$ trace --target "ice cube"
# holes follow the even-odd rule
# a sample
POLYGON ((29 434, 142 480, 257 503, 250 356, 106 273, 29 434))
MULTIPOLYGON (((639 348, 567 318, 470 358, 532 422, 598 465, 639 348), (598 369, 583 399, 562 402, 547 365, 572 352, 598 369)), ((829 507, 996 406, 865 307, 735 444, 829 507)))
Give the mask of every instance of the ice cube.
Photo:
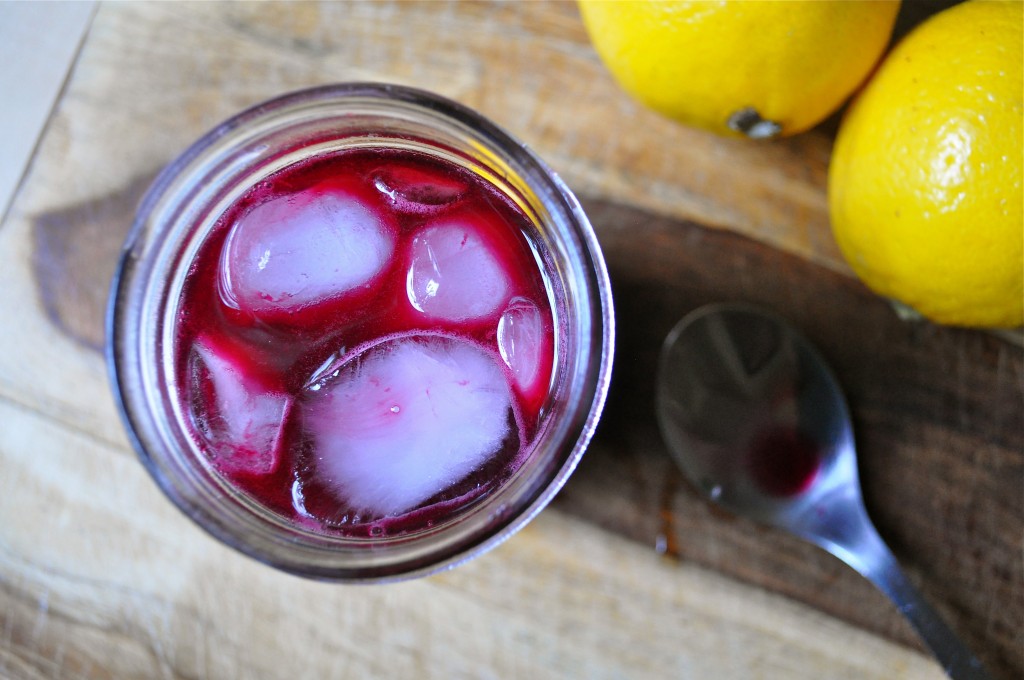
POLYGON ((541 376, 541 363, 547 341, 545 334, 545 325, 539 308, 529 299, 517 296, 513 298, 499 320, 497 330, 497 342, 500 355, 510 369, 516 384, 523 391, 532 390, 541 376))
POLYGON ((395 245, 395 230, 371 204, 351 191, 334 186, 319 185, 298 193, 277 197, 259 205, 241 217, 233 226, 227 238, 221 257, 221 287, 224 299, 230 306, 255 313, 292 311, 310 304, 336 297, 367 283, 381 271, 392 255, 395 245))
POLYGON ((411 249, 411 260, 407 275, 407 297, 414 308, 432 318, 454 321, 469 321, 485 318, 497 313, 508 297, 509 284, 498 257, 482 232, 481 226, 466 218, 436 222, 426 227, 415 236, 411 249))
POLYGON ((315 474, 343 505, 365 518, 393 516, 409 511, 467 477, 508 445, 513 417, 510 392, 497 358, 470 342, 441 336, 408 336, 379 343, 344 365, 338 377, 308 395, 303 407, 302 423, 313 443, 315 454, 315 474))
POLYGON ((193 421, 203 440, 205 450, 216 466, 226 472, 245 472, 253 474, 266 474, 274 470, 280 455, 282 432, 291 404, 290 396, 266 388, 260 379, 247 372, 244 358, 237 349, 208 338, 199 338, 194 345, 189 362, 189 403, 193 421))
POLYGON ((454 203, 468 191, 466 183, 456 178, 429 172, 412 167, 396 165, 379 170, 373 174, 373 183, 376 189, 384 195, 395 209, 405 213, 424 214, 433 213, 454 203))

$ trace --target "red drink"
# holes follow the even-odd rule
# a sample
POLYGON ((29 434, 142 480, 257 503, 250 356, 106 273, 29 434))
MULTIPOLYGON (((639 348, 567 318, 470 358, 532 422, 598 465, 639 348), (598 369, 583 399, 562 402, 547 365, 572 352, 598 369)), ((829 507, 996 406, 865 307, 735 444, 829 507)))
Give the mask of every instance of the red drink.
POLYGON ((340 581, 384 581, 430 573, 481 554, 507 539, 546 506, 570 476, 595 430, 608 388, 614 345, 614 320, 609 280, 596 237, 572 191, 526 147, 472 110, 431 93, 389 84, 347 83, 290 93, 241 112, 200 138, 162 172, 141 202, 115 277, 108 317, 108 355, 113 385, 130 439, 158 486, 175 505, 218 540, 269 565, 300 575, 340 581))
POLYGON ((232 203, 202 244, 186 278, 174 334, 179 397, 198 447, 221 476, 271 511, 306 528, 351 536, 386 536, 419 529, 444 521, 507 480, 523 462, 541 420, 554 362, 553 319, 546 279, 529 236, 534 225, 516 204, 475 174, 438 158, 393 148, 348 150, 312 158, 275 173, 232 203))

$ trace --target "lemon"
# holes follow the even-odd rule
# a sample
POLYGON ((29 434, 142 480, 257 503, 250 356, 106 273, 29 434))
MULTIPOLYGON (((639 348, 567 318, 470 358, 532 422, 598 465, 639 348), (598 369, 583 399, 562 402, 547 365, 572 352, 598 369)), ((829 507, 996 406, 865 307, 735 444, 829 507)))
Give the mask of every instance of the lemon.
POLYGON ((593 46, 621 87, 647 106, 675 120, 725 135, 760 137, 792 134, 808 129, 836 110, 865 78, 888 44, 899 5, 898 1, 772 2, 686 2, 639 0, 624 2, 580 0, 581 13, 593 46))
POLYGON ((1024 323, 1024 227, 1022 182, 1024 110, 1023 3, 971 1, 945 10, 915 28, 887 57, 840 124, 829 172, 829 203, 834 237, 852 268, 876 292, 903 302, 930 319, 943 324, 979 327, 1012 327, 1024 323))

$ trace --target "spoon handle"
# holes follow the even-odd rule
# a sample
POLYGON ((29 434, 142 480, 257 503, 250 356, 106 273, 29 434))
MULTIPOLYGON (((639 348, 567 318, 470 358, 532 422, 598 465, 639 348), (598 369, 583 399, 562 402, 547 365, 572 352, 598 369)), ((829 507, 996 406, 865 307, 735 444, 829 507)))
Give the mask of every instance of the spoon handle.
POLYGON ((870 545, 870 549, 859 554, 870 555, 869 559, 850 559, 852 554, 838 555, 868 579, 892 601, 915 629, 949 676, 955 680, 992 680, 979 661, 943 621, 940 616, 909 581, 889 548, 871 524, 861 539, 870 545))

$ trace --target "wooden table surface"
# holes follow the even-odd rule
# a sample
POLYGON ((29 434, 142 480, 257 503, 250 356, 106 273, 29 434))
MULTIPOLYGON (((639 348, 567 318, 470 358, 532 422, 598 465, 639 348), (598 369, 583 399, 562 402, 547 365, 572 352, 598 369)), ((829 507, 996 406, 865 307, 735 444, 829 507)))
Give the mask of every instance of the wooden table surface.
MULTIPOLYGON (((819 345, 846 389, 854 417, 867 506, 910 578, 1000 679, 1024 675, 1024 353, 1015 337, 904 321, 856 281, 844 265, 829 232, 824 184, 836 119, 794 139, 762 144, 723 140, 673 124, 639 107, 618 90, 592 52, 573 3, 342 2, 322 4, 100 3, 83 18, 80 45, 46 115, 0 230, 0 678, 306 678, 941 678, 942 673, 892 605, 851 570, 821 551, 708 506, 684 481, 667 457, 652 415, 655 357, 667 330, 686 312, 708 301, 739 300, 764 304, 790 319, 819 345), (533 147, 580 196, 598 232, 612 276, 620 332, 612 391, 595 441, 563 493, 531 525, 494 551, 443 575, 393 585, 353 587, 312 582, 275 572, 216 543, 177 511, 158 491, 127 443, 111 397, 104 364, 102 314, 111 274, 135 204, 154 174, 201 133, 239 109, 291 89, 349 80, 380 80, 428 88, 472 106, 533 147)), ((6 62, 7 80, 33 77, 33 71, 6 62)), ((905 28, 930 9, 911 5, 900 24, 905 28)))

